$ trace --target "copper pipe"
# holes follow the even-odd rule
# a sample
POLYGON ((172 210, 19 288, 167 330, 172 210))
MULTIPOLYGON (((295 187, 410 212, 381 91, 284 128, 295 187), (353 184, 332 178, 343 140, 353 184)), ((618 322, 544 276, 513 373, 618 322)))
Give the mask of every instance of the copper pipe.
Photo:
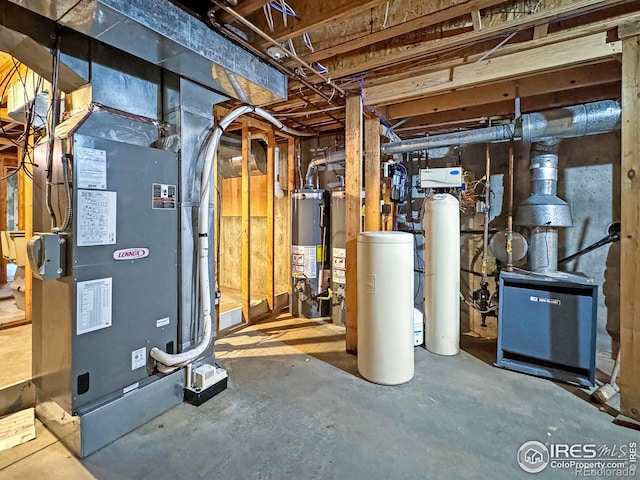
POLYGON ((506 239, 507 243, 506 247, 507 251, 507 271, 513 271, 512 241, 513 239, 513 214, 514 180, 514 161, 513 142, 512 140, 509 149, 508 170, 509 192, 508 207, 507 234, 506 239))

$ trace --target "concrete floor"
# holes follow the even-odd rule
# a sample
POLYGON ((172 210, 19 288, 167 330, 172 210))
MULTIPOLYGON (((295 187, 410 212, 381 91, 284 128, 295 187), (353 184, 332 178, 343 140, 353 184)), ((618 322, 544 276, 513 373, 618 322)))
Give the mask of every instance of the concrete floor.
MULTIPOLYGON (((220 365, 229 371, 229 389, 200 407, 180 405, 81 462, 76 460, 41 428, 39 439, 0 454, 0 479, 98 478, 103 479, 362 479, 501 479, 534 478, 517 467, 516 453, 521 444, 530 440, 573 443, 620 444, 638 440, 638 432, 611 424, 612 417, 587 402, 582 392, 552 382, 495 368, 483 360, 489 351, 486 343, 466 338, 465 345, 478 356, 463 352, 455 357, 438 357, 418 347, 415 351, 416 378, 403 386, 387 387, 371 384, 356 374, 356 358, 345 353, 342 327, 284 315, 257 325, 246 327, 217 341, 220 365)), ((535 478, 575 478, 574 472, 546 470, 535 478)))

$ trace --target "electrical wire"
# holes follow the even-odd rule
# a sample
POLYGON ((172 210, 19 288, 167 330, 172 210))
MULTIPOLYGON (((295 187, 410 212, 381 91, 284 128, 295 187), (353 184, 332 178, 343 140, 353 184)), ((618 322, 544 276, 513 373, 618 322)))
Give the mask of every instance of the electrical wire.
POLYGON ((386 128, 388 134, 391 134, 390 141, 401 141, 400 137, 394 132, 391 126, 376 110, 366 104, 364 94, 364 79, 362 76, 358 81, 360 88, 360 96, 363 107, 366 111, 375 115, 379 120, 386 128))

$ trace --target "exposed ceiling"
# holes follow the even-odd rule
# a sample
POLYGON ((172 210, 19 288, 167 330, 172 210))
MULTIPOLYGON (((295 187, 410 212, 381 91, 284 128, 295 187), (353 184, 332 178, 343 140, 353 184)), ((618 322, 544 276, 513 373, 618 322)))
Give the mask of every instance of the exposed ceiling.
POLYGON ((368 115, 379 115, 402 139, 434 132, 485 124, 514 116, 517 95, 524 112, 619 96, 620 86, 619 44, 616 29, 621 23, 640 20, 640 2, 601 0, 526 0, 516 1, 476 0, 328 0, 322 1, 286 0, 296 16, 286 15, 286 26, 282 13, 284 1, 240 0, 225 3, 205 0, 184 0, 179 3, 228 35, 235 36, 241 31, 247 47, 267 58, 266 51, 272 44, 249 27, 247 21, 289 50, 294 49, 300 59, 316 69, 326 68, 326 73, 319 75, 290 57, 276 61, 290 76, 288 99, 266 106, 292 127, 320 133, 344 129, 345 94, 362 95, 368 115))
MULTIPOLYGON (((19 139, 22 135, 24 130, 23 124, 17 122, 7 115, 7 110, 5 90, 7 86, 4 82, 0 81, 0 156, 15 157, 18 152, 19 139)), ((5 79, 7 83, 9 78, 5 75, 13 68, 14 64, 12 57, 5 53, 0 51, 0 80, 5 79)))

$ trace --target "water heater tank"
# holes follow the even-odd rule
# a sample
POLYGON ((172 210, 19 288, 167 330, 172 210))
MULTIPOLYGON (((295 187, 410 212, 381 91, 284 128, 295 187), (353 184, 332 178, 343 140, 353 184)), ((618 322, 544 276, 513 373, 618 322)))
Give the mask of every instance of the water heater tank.
POLYGON ((407 382, 414 376, 414 331, 413 327, 414 309, 414 260, 413 235, 405 232, 365 232, 359 234, 357 244, 357 303, 358 371, 364 378, 375 383, 386 385, 395 385, 407 382))
POLYGON ((456 198, 448 194, 436 194, 425 201, 424 226, 425 234, 424 251, 425 273, 425 346, 431 352, 442 355, 456 355, 459 350, 460 324, 460 232, 459 203, 456 198))
POLYGON ((333 293, 331 305, 331 312, 332 322, 338 324, 345 324, 346 264, 346 222, 345 218, 346 208, 346 194, 344 190, 340 189, 331 193, 331 286, 333 293))
POLYGON ((298 189, 291 194, 291 258, 292 291, 290 304, 292 315, 307 318, 315 318, 328 316, 329 302, 323 294, 328 290, 328 259, 326 255, 329 240, 328 235, 329 225, 328 204, 328 191, 319 189, 298 189))

